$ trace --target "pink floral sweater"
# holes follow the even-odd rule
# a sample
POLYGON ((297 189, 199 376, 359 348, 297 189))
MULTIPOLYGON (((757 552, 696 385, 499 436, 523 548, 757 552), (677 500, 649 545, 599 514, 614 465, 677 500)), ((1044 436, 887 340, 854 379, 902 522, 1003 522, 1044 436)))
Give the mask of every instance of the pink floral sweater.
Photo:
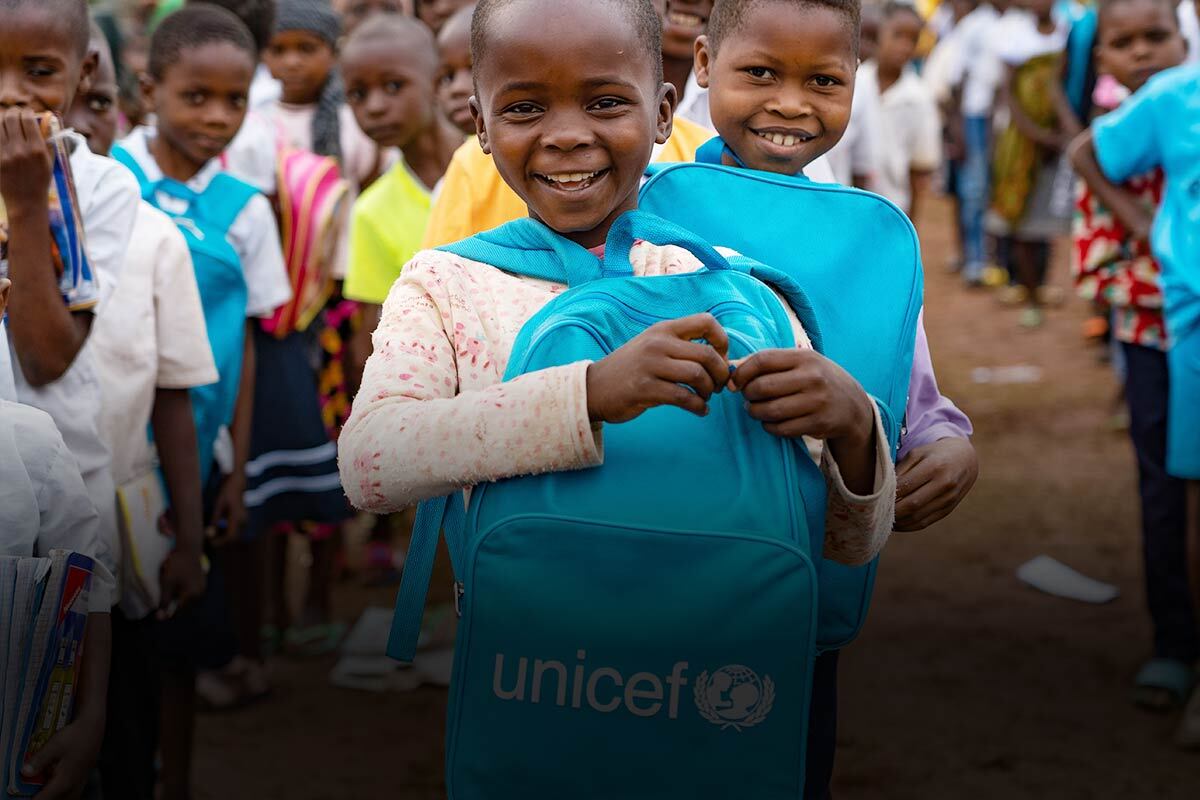
MULTIPOLYGON (((501 382, 514 341, 523 324, 566 286, 512 274, 441 251, 423 251, 406 266, 387 299, 354 409, 339 439, 341 479, 354 506, 377 513, 393 512, 434 496, 509 477, 598 466, 603 461, 602 425, 589 422, 586 393, 587 361, 546 369, 501 382)), ((879 552, 892 529, 894 513, 895 475, 881 421, 876 416, 877 464, 873 494, 861 497, 848 491, 833 459, 819 442, 808 442, 829 485, 825 556, 846 563, 866 563, 879 552)), ((629 254, 635 275, 648 276, 691 272, 701 265, 687 250, 638 242, 629 254)), ((809 340, 795 317, 791 317, 799 346, 810 347, 809 340)))

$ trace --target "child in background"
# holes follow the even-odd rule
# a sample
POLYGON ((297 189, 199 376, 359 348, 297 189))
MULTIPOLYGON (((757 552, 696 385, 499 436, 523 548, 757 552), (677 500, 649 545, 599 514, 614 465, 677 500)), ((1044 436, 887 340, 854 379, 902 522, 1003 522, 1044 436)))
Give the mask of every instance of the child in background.
POLYGON ((412 0, 335 0, 332 7, 340 15, 343 30, 346 35, 350 34, 369 17, 378 13, 392 13, 413 16, 412 0))
MULTIPOLYGON (((707 35, 700 40, 696 59, 698 81, 708 88, 713 120, 722 138, 744 167, 796 176, 839 141, 849 120, 859 43, 859 6, 857 0, 717 0, 707 35), (792 143, 777 144, 760 131, 792 135, 792 143)), ((970 440, 971 422, 937 389, 922 319, 918 324, 905 434, 901 442, 897 481, 896 531, 917 531, 948 515, 972 488, 979 468, 970 440)), ((838 651, 829 651, 816 658, 810 718, 806 798, 827 797, 836 746, 838 651)))
POLYGON ((7 320, 9 357, 17 401, 49 413, 77 463, 100 518, 100 539, 96 556, 111 573, 117 574, 119 551, 111 457, 100 431, 100 389, 93 358, 84 347, 101 300, 115 288, 125 256, 138 196, 136 183, 120 165, 91 153, 81 137, 65 134, 91 271, 79 271, 70 303, 60 288, 52 257, 48 196, 52 167, 39 115, 52 114, 61 120, 77 92, 89 88, 96 60, 88 56, 89 18, 84 0, 15 0, 6 5, 0 32, 0 114, 0 196, 8 214, 8 257, 0 272, 13 280, 7 320))
POLYGON ((456 12, 469 5, 473 5, 473 0, 413 0, 414 9, 417 17, 421 22, 425 23, 435 36, 439 34, 443 26, 456 12))
MULTIPOLYGON (((1155 629, 1155 658, 1138 673, 1138 697, 1144 702, 1178 701, 1194 681, 1193 667, 1200 654, 1200 634, 1188 582, 1189 543, 1187 502, 1180 492, 1189 491, 1195 504, 1200 470, 1200 418, 1196 413, 1196 400, 1200 395, 1200 227, 1200 143, 1193 134, 1200 122, 1200 65, 1180 66, 1152 73, 1182 58, 1180 31, 1168 17, 1166 4, 1142 0, 1109 1, 1101 6, 1098 53, 1111 72, 1139 90, 1112 113, 1098 119, 1072 146, 1072 162, 1134 243, 1143 271, 1152 266, 1142 243, 1147 240, 1161 270, 1167 354, 1165 364, 1154 348, 1123 344, 1130 357, 1127 389, 1138 456, 1143 506, 1147 588, 1155 629), (1161 175, 1161 199, 1156 212, 1146 205, 1158 188, 1152 184, 1161 175), (1174 478, 1192 483, 1184 490, 1174 478)), ((1181 746, 1200 747, 1200 696, 1190 702, 1177 738, 1181 746)), ((1153 282, 1153 271, 1129 276, 1153 282)))
POLYGON ((438 101, 442 112, 464 136, 472 136, 475 132, 475 125, 470 111, 469 100, 473 93, 472 64, 470 54, 470 27, 475 5, 473 3, 457 11, 446 23, 437 37, 438 52, 441 63, 438 80, 438 101))
POLYGON ((877 46, 879 10, 873 4, 862 9, 863 18, 860 36, 860 63, 855 80, 851 115, 844 135, 824 157, 831 166, 836 183, 876 191, 875 182, 881 163, 884 130, 882 125, 882 112, 877 81, 862 79, 869 60, 868 52, 874 53, 877 46), (868 16, 875 18, 873 28, 868 28, 867 21, 868 16), (867 35, 870 30, 870 41, 867 35))
MULTIPOLYGON (((459 240, 527 215, 527 206, 503 180, 497 171, 490 155, 483 151, 474 138, 461 146, 455 154, 434 199, 428 227, 422 244, 422 248, 433 248, 459 240)), ((695 151, 713 135, 710 130, 676 116, 671 134, 666 143, 654 146, 653 160, 664 162, 690 161, 694 159, 695 151)), ((661 17, 665 3, 653 2, 661 17)), ((478 114, 478 107, 473 107, 472 114, 478 114)))
MULTIPOLYGON (((160 567, 160 618, 204 594, 205 579, 202 566, 203 516, 195 427, 188 390, 218 381, 187 243, 170 218, 144 201, 139 204, 120 282, 101 308, 87 345, 95 358, 103 399, 101 428, 113 454, 112 470, 118 490, 156 472, 159 463, 170 503, 168 518, 176 545, 160 567), (146 436, 150 428, 155 445, 146 436)), ((160 710, 155 615, 134 616, 119 606, 112 615, 112 662, 109 687, 109 705, 122 713, 109 715, 100 764, 103 785, 110 796, 141 800, 153 800, 156 775, 154 744, 160 710)), ((117 129, 116 75, 106 39, 95 29, 88 50, 99 58, 91 88, 77 97, 66 119, 97 155, 108 155, 117 129)))
MULTIPOLYGON (((157 120, 156 128, 138 127, 112 151, 137 174, 149 200, 179 223, 188 239, 206 319, 211 348, 220 378, 218 385, 192 393, 210 533, 218 541, 239 538, 246 519, 244 499, 254 393, 255 355, 251 319, 269 315, 291 296, 270 203, 248 185, 222 172, 219 157, 239 131, 256 62, 255 42, 243 22, 225 9, 195 3, 164 19, 152 38, 144 92, 157 120), (218 427, 229 429, 232 448, 217 447, 218 427)), ((195 610, 185 609, 162 630, 165 690, 162 747, 163 798, 189 798, 192 718, 197 666, 215 668, 228 661, 234 647, 212 630, 224 631, 224 621, 207 620, 195 610)), ((264 682, 259 665, 247 667, 245 684, 264 682)), ((241 565, 224 553, 218 564, 229 571, 241 565)))
MULTIPOLYGON (((273 32, 276 0, 188 0, 188 2, 205 2, 225 8, 245 23, 253 38, 259 53, 265 51, 273 32)), ((256 70, 249 97, 249 108, 253 111, 270 105, 279 99, 281 88, 264 64, 259 63, 256 70)))
MULTIPOLYGON (((96 558, 99 546, 99 518, 75 462, 50 416, 44 412, 15 402, 10 386, 0 379, 0 509, 0 556, 45 557, 54 549, 66 549, 96 558)), ((98 560, 93 576, 85 634, 87 649, 80 671, 73 720, 47 743, 46 747, 35 756, 25 774, 49 773, 49 780, 38 797, 68 797, 80 793, 92 770, 104 736, 110 652, 110 599, 117 592, 112 575, 98 560)), ((0 276, 0 320, 4 318, 11 287, 9 279, 0 276)), ((0 350, 7 356, 6 326, 0 321, 0 350)), ((0 359, 0 370, 6 366, 6 357, 0 359)))
POLYGON ((911 63, 924 27, 923 21, 912 6, 893 2, 884 8, 875 60, 865 65, 860 79, 878 89, 881 110, 880 125, 886 134, 880 137, 881 149, 880 167, 873 189, 895 203, 915 222, 930 188, 932 176, 941 163, 941 130, 936 104, 930 90, 918 76, 911 63))
MULTIPOLYGON (((463 139, 458 130, 438 111, 436 92, 439 68, 436 44, 426 28, 414 20, 396 15, 380 15, 364 23, 345 43, 341 59, 349 103, 359 124, 381 148, 399 148, 404 158, 359 197, 353 209, 349 272, 345 285, 345 297, 364 303, 365 330, 375 329, 381 307, 400 272, 400 267, 418 252, 430 214, 431 194, 463 139)), ((462 11, 443 30, 443 35, 461 18, 462 11)))
POLYGON ((663 55, 664 79, 676 87, 679 99, 675 117, 676 125, 682 118, 708 129, 712 128, 704 90, 696 84, 693 72, 693 64, 696 40, 706 29, 713 5, 713 0, 655 0, 655 5, 663 21, 663 55))
POLYGON ((1025 7, 1030 12, 1005 29, 1004 37, 996 43, 996 52, 1007 70, 1000 89, 1012 120, 996 141, 993 170, 994 182, 989 225, 996 236, 1011 237, 1011 271, 1020 283, 1005 299, 1028 305, 1019 319, 1022 327, 1033 328, 1042 325, 1042 302, 1050 296, 1043 292, 1053 239, 1067 232, 1067 221, 1056 213, 1053 200, 1062 152, 1068 142, 1059 115, 1061 61, 1069 29, 1055 19, 1053 0, 1026 0, 1025 7))

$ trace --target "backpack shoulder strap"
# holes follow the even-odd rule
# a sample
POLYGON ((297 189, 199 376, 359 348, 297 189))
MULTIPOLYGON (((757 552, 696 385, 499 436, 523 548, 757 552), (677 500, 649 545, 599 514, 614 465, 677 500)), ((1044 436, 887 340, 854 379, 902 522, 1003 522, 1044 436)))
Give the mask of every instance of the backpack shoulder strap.
POLYGON ((134 176, 139 185, 142 197, 148 200, 153 191, 153 184, 131 153, 121 144, 113 144, 110 153, 113 159, 127 168, 134 176))
POLYGON ((543 223, 527 217, 518 219, 460 241, 437 248, 467 259, 491 265, 510 273, 572 285, 578 285, 601 276, 601 261, 586 249, 556 233, 543 223))
POLYGON ((234 222, 253 198, 261 193, 256 188, 226 173, 222 172, 215 175, 207 187, 197 195, 197 204, 204 221, 227 233, 234 222))

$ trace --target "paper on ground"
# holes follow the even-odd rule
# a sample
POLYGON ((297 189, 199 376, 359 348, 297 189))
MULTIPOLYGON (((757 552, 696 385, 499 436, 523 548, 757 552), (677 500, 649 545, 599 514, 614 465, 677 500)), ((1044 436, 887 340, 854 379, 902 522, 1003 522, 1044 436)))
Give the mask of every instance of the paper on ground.
POLYGON ((1046 555, 1039 555, 1017 569, 1017 578, 1032 587, 1052 595, 1094 604, 1103 604, 1114 600, 1119 594, 1118 587, 1088 577, 1068 566, 1046 555))
POLYGON ((330 674, 331 683, 340 687, 374 691, 408 691, 425 684, 448 686, 453 658, 453 649, 419 650, 412 666, 401 664, 385 654, 393 613, 390 608, 370 607, 365 610, 344 641, 341 648, 342 655, 330 674))

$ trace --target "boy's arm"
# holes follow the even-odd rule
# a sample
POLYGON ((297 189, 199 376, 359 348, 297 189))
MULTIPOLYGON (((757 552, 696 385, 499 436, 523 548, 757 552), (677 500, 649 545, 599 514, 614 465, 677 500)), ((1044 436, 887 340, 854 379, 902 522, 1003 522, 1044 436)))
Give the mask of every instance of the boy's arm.
POLYGON ((1143 240, 1149 238, 1153 219, 1142 204, 1132 194, 1111 182, 1105 175, 1098 162, 1092 132, 1088 130, 1079 135, 1069 147, 1069 158, 1077 173, 1135 239, 1143 240))
POLYGON ((41 774, 48 774, 48 781, 36 796, 39 800, 60 800, 79 796, 97 760, 104 734, 108 677, 111 657, 111 619, 109 613, 91 613, 88 617, 85 635, 85 642, 76 689, 75 711, 71 723, 59 731, 21 769, 26 778, 41 774))
POLYGON ((157 388, 150 422, 170 500, 170 514, 176 542, 175 547, 161 567, 162 596, 159 613, 167 617, 174 608, 200 596, 204 588, 204 577, 201 562, 203 538, 203 516, 200 474, 194 419, 188 390, 157 388))
POLYGON ((910 170, 909 178, 910 188, 910 200, 909 217, 915 224, 918 220, 926 198, 931 186, 933 173, 927 170, 915 170, 910 170))
POLYGON ((219 538, 223 540, 237 539, 247 518, 244 500, 246 479, 245 470, 249 455, 256 377, 256 354, 253 335, 254 321, 249 319, 246 323, 242 368, 233 421, 230 427, 234 451, 232 472, 224 479, 214 506, 212 525, 226 528, 219 538))
POLYGON ((1041 127, 1029 117, 1014 98, 1012 89, 1015 71, 1012 67, 1007 67, 1000 91, 1002 103, 1008 107, 1012 121, 1020 133, 1042 146, 1057 151, 1063 149, 1064 145, 1063 137, 1057 131, 1041 127))
POLYGON ((10 335, 23 374, 30 385, 40 387, 59 379, 70 367, 86 340, 92 319, 91 312, 73 314, 64 304, 52 259, 48 194, 52 171, 52 160, 35 115, 26 109, 9 108, 0 120, 0 193, 7 209, 9 230, 8 257, 10 277, 13 283, 8 310, 10 335))

